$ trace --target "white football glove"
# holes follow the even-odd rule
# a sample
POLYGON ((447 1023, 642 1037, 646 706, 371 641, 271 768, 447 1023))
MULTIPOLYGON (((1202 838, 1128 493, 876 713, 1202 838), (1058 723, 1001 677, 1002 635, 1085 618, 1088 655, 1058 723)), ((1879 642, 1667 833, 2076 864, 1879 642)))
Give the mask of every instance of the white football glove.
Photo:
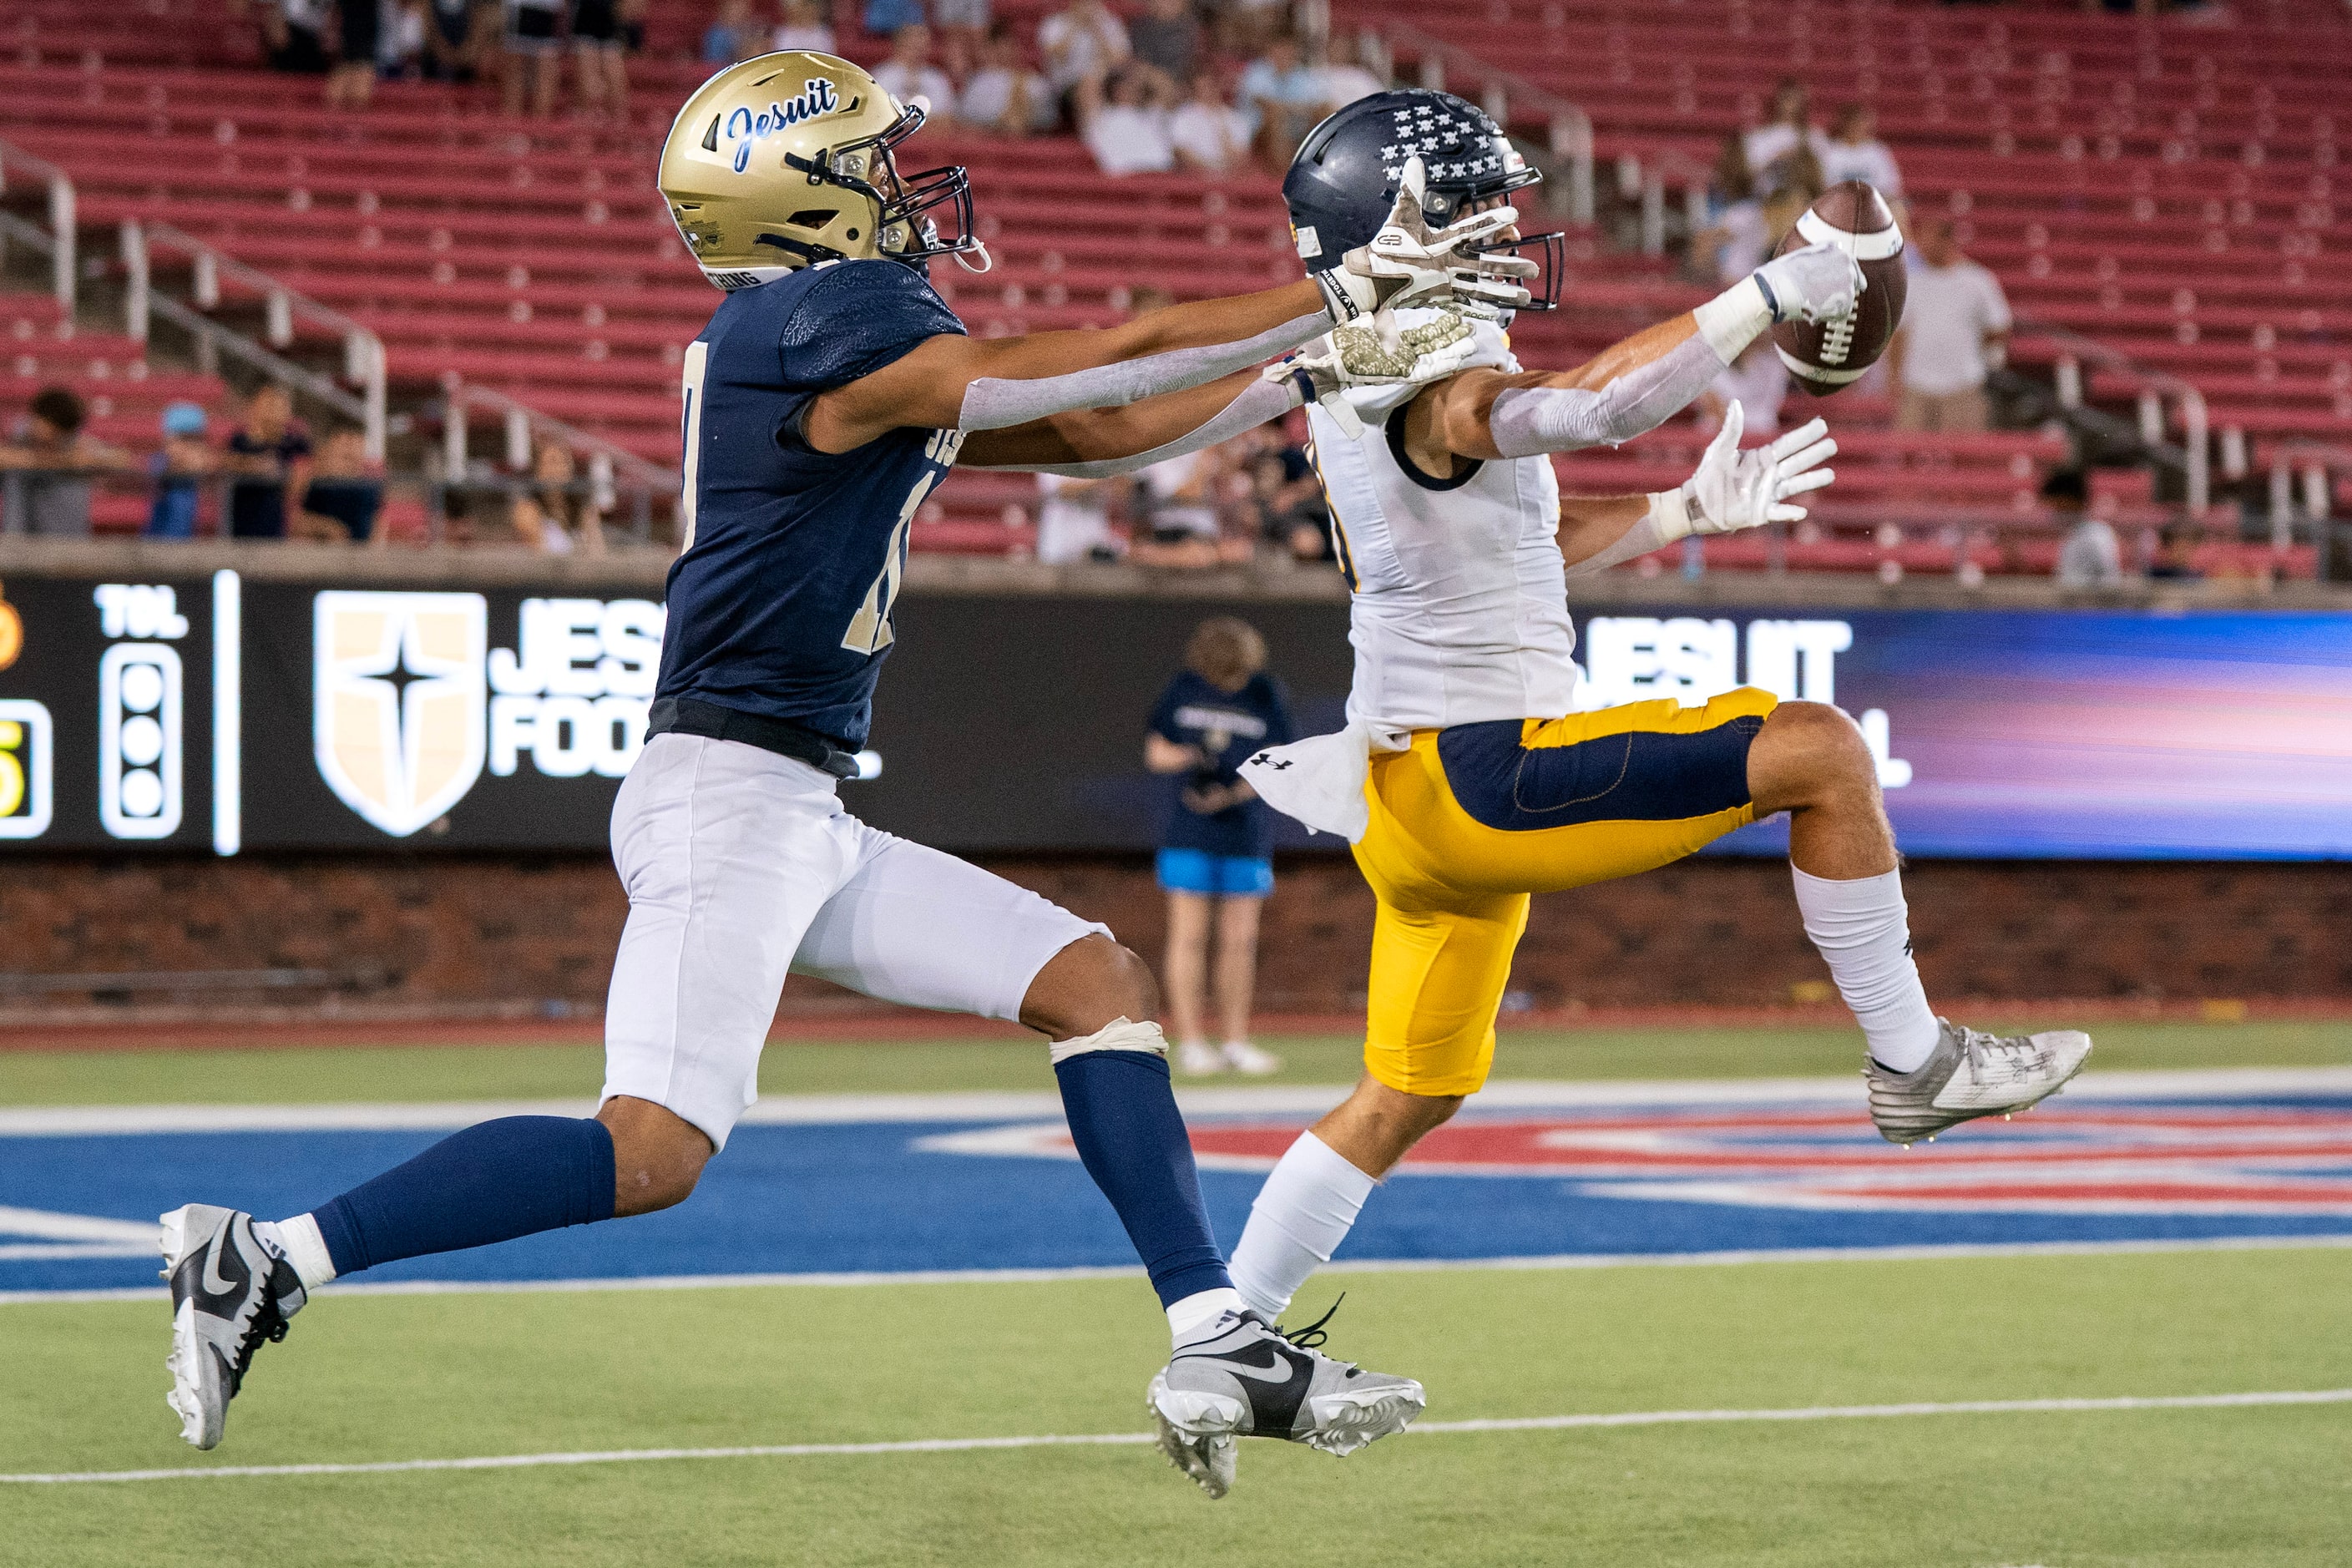
POLYGON ((1654 499, 1663 530, 1670 540, 1691 535, 1725 534, 1776 522, 1803 521, 1808 511, 1788 499, 1831 485, 1835 471, 1819 466, 1838 451, 1820 417, 1761 447, 1742 451, 1738 447, 1745 425, 1743 405, 1734 400, 1726 409, 1722 427, 1708 446, 1696 472, 1678 489, 1654 499))
POLYGON ((1468 216, 1444 228, 1432 231, 1423 210, 1427 172, 1417 154, 1407 161, 1391 212, 1371 241, 1344 254, 1339 266, 1314 274, 1335 321, 1349 323, 1384 310, 1453 299, 1486 316, 1526 304, 1531 295, 1517 279, 1536 273, 1536 263, 1505 253, 1486 254, 1478 247, 1517 221, 1515 208, 1504 206, 1468 216))
POLYGON ((1842 248, 1829 243, 1816 243, 1772 258, 1752 275, 1762 289, 1775 323, 1799 319, 1811 323, 1832 320, 1852 313, 1866 283, 1858 263, 1842 248))
POLYGON ((1321 405, 1350 440, 1361 437, 1362 419, 1342 395, 1352 387, 1421 385, 1442 380, 1466 367, 1480 352, 1475 331, 1460 313, 1446 309, 1426 321, 1385 334, 1368 323, 1343 326, 1261 373, 1266 380, 1296 382, 1306 399, 1321 405))

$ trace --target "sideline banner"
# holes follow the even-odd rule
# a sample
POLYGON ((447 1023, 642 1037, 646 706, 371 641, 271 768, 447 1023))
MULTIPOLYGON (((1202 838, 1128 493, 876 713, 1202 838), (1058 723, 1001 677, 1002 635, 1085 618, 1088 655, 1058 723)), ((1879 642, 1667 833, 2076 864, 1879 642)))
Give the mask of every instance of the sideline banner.
MULTIPOLYGON (((14 574, 0 587, 0 856, 14 850, 603 849, 614 792, 642 744, 666 616, 654 598, 511 588, 415 591, 242 580, 226 571, 165 581, 116 583, 14 574)), ((1578 615, 1583 701, 1595 707, 1671 695, 1692 703, 1742 682, 1845 708, 1870 743, 1903 847, 1915 857, 2352 858, 2352 612, 1896 609, 1748 612, 1712 607, 1681 616, 1578 615)), ((845 805, 878 826, 953 851, 1137 849, 1151 845, 1172 792, 1140 770, 1141 726, 1198 619, 1234 613, 1260 626, 1305 734, 1339 727, 1349 674, 1344 604, 907 594, 876 714, 877 778, 844 784, 845 805)), ((1768 823, 1732 837, 1719 852, 1778 853, 1786 829, 1768 823)), ((1285 821, 1285 846, 1339 848, 1285 821)))

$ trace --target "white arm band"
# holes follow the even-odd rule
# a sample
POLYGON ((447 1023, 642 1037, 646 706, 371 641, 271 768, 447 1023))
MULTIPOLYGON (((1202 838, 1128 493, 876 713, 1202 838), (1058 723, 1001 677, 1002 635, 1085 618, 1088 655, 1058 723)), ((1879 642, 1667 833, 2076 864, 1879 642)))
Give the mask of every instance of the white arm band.
POLYGON ((1520 458, 1606 445, 1613 447, 1652 430, 1692 402, 1727 365, 1702 333, 1693 335, 1656 360, 1622 374, 1598 391, 1549 387, 1514 387, 1498 394, 1489 413, 1489 432, 1497 451, 1505 458, 1520 458))
POLYGON ((1331 317, 1319 310, 1240 342, 1153 354, 1061 375, 1030 380, 979 378, 969 383, 960 407, 957 428, 965 432, 1006 428, 1062 413, 1080 409, 1127 405, 1153 395, 1189 389, 1251 367, 1305 343, 1330 330, 1331 317))
POLYGON ((1286 377, 1280 383, 1255 380, 1220 412, 1188 434, 1150 450, 1124 458, 1064 464, 965 465, 1018 471, 1044 472, 1074 479, 1097 479, 1136 471, 1165 460, 1200 451, 1282 416, 1303 403, 1301 392, 1294 379, 1286 377))
POLYGON ((1700 336, 1706 339, 1727 365, 1733 362, 1754 340, 1772 326, 1775 313, 1771 300, 1757 276, 1753 274, 1693 310, 1700 336))
POLYGON ((1650 509, 1617 542, 1584 560, 1568 564, 1565 574, 1570 577, 1596 574, 1615 565, 1678 542, 1692 531, 1685 502, 1680 489, 1649 495, 1650 509))

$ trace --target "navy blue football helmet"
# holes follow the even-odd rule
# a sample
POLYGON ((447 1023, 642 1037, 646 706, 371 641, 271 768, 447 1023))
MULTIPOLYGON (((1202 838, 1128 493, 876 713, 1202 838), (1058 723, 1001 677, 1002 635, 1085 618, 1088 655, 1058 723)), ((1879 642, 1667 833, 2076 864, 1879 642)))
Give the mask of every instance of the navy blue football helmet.
MULTIPOLYGON (((1542 177, 1514 148, 1499 125, 1478 106, 1451 93, 1425 89, 1403 89, 1371 95, 1340 108, 1308 132, 1285 177, 1283 192, 1300 256, 1310 272, 1330 269, 1349 250, 1371 241, 1394 205, 1407 159, 1420 154, 1426 173, 1425 216, 1433 228, 1452 223, 1480 202, 1537 184, 1542 177)), ((1540 248, 1544 270, 1527 310, 1550 310, 1557 303, 1565 238, 1557 231, 1495 244, 1490 249, 1540 248)))

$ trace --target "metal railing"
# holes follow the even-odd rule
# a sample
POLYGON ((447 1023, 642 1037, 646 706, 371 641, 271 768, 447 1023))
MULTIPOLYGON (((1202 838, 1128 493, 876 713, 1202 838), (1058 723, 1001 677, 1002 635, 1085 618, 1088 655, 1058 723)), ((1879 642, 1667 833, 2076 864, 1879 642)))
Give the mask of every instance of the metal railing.
POLYGON ((471 466, 469 407, 496 413, 504 429, 504 467, 517 473, 529 473, 538 439, 553 439, 585 456, 591 499, 600 510, 612 510, 624 482, 628 489, 633 531, 641 541, 650 536, 652 500, 656 494, 677 495, 683 483, 680 471, 656 464, 610 441, 538 411, 506 394, 458 382, 446 388, 441 461, 446 479, 453 483, 467 479, 471 466))
POLYGON ((1418 61, 1418 80, 1423 88, 1444 90, 1450 73, 1475 82, 1481 105, 1496 122, 1508 127, 1515 114, 1523 119, 1542 118, 1548 124, 1550 155, 1568 171, 1564 215, 1574 224, 1591 224, 1594 217, 1593 130, 1590 116, 1579 106, 1408 23, 1385 22, 1365 28, 1363 39, 1367 58, 1381 62, 1381 73, 1393 79, 1395 57, 1401 52, 1418 61))
POLYGON ((2272 446, 2268 482, 2268 512, 2273 545, 2283 549, 2292 542, 2294 521, 2299 516, 2319 524, 2332 520, 2334 474, 2352 475, 2352 447, 2307 439, 2287 439, 2272 446), (2300 478, 2300 505, 2295 493, 2300 478))
POLYGON ((54 294, 69 321, 74 309, 79 272, 77 258, 77 198, 72 182, 61 169, 7 142, 0 141, 0 196, 7 193, 11 169, 47 186, 48 229, 45 229, 12 213, 0 211, 0 247, 12 239, 50 256, 54 294))
POLYGON ((2211 500, 2211 441, 2207 405, 2200 390, 2179 377, 2146 367, 2123 352, 2068 329, 2021 316, 2016 327, 2053 342, 2060 349, 2053 372, 2059 406, 2071 412, 2084 405, 2083 366, 2085 363, 2132 381, 2136 388, 2141 444, 2160 458, 2179 461, 2184 476, 2187 505, 2192 515, 2202 516, 2211 500), (2183 434, 2183 445, 2176 449, 2168 439, 2164 405, 2168 398, 2178 405, 2183 434))
POLYGON ((380 338, 358 321, 301 295, 269 275, 229 257, 215 247, 166 224, 143 224, 134 218, 120 226, 120 255, 126 273, 125 310, 127 333, 142 344, 149 339, 152 317, 159 314, 195 336, 200 366, 210 372, 213 360, 223 348, 278 379, 293 383, 361 425, 369 460, 383 460, 388 426, 385 353, 380 338), (356 397, 329 379, 298 366, 278 352, 293 346, 298 321, 341 341, 344 379, 360 389, 356 397), (260 299, 267 347, 211 318, 222 303, 224 280, 260 299), (157 292, 152 281, 157 251, 183 255, 192 265, 190 305, 157 292))

